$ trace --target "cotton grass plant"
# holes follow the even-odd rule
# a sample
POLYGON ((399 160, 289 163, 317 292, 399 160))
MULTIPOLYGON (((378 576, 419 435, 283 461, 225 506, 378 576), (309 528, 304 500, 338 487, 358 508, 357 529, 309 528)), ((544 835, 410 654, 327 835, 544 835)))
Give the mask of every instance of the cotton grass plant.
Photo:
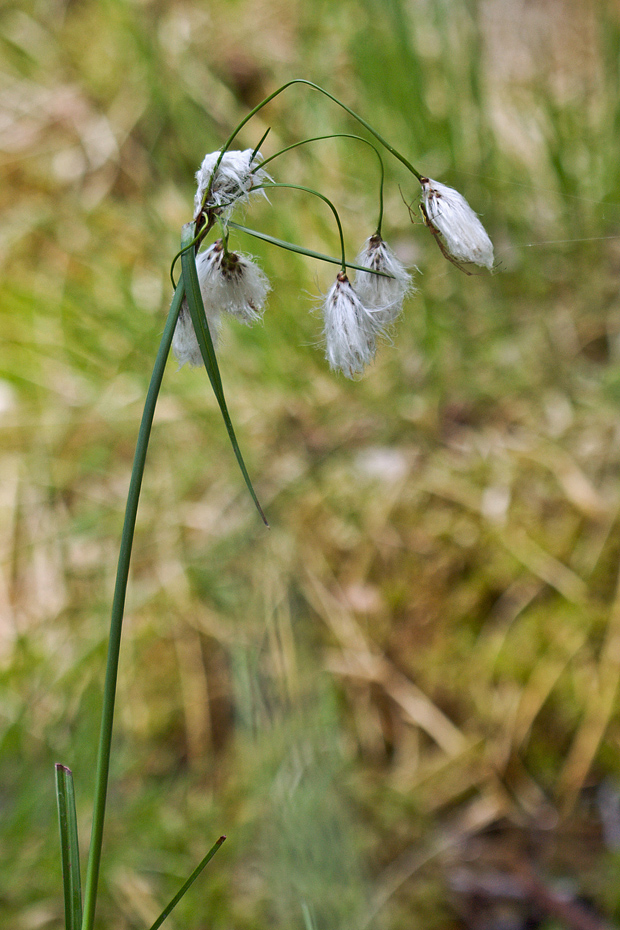
MULTIPOLYGON (((238 125, 220 150, 206 155, 198 171, 193 217, 182 229, 180 249, 170 269, 174 294, 152 373, 138 437, 126 508, 112 610, 96 777, 93 820, 83 900, 82 895, 73 778, 69 769, 59 764, 56 771, 66 922, 66 930, 91 930, 94 926, 110 765, 111 746, 122 627, 135 524, 152 423, 170 349, 180 365, 205 366, 245 482, 264 523, 268 524, 244 463, 226 402, 216 351, 218 332, 227 316, 249 326, 261 321, 272 286, 252 257, 238 252, 232 239, 238 230, 281 248, 338 266, 335 282, 323 299, 323 332, 326 358, 331 369, 350 378, 362 374, 402 311, 405 298, 414 292, 411 276, 382 237, 384 172, 383 151, 400 161, 421 186, 423 219, 446 258, 468 273, 464 263, 493 269, 493 246, 478 217, 458 192, 424 176, 367 122, 336 97, 310 81, 299 79, 287 82, 257 105, 238 125), (341 218, 335 204, 320 191, 275 179, 265 167, 297 146, 340 137, 361 141, 372 147, 380 165, 379 213, 376 225, 371 228, 354 262, 347 259, 341 218), (344 110, 369 133, 373 141, 347 133, 303 139, 265 158, 261 152, 267 132, 253 149, 237 150, 232 147, 240 131, 264 106, 295 84, 319 92, 344 110), (323 202, 332 213, 340 244, 340 254, 334 257, 241 224, 233 218, 240 206, 249 207, 256 196, 267 197, 275 210, 275 199, 285 190, 298 190, 323 202), (175 280, 179 259, 181 272, 175 280)), ((225 840, 220 836, 150 928, 160 926, 225 840)))

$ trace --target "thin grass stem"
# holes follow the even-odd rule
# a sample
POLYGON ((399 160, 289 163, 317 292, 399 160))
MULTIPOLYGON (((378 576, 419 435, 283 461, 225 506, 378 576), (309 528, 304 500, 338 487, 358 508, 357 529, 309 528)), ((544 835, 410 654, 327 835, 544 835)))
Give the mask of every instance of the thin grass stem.
POLYGON ((177 252, 172 261, 170 271, 170 278, 174 291, 177 287, 177 283, 174 279, 174 268, 176 263, 183 253, 193 247, 198 251, 199 247, 215 224, 215 217, 210 216, 207 223, 196 232, 192 240, 177 252))
POLYGON ((122 534, 112 609, 97 765, 92 829, 86 876, 82 930, 93 930, 106 806, 113 724, 122 627, 132 547, 141 487, 154 413, 173 336, 184 294, 184 287, 181 279, 174 295, 156 358, 143 412, 133 463, 122 534))
POLYGON ((65 910, 65 930, 80 930, 82 919, 82 902, 78 834, 74 784, 71 770, 58 762, 55 767, 57 801, 59 820, 61 847, 61 857, 65 910))
POLYGON ((186 893, 199 876, 208 863, 219 849, 226 839, 226 836, 221 836, 211 848, 186 881, 152 925, 149 930, 157 930, 162 924, 186 893))
POLYGON ((274 182, 257 185, 256 189, 263 189, 280 188, 296 190, 311 194, 319 198, 329 206, 333 214, 337 224, 340 241, 341 251, 341 265, 343 273, 346 273, 346 260, 343 229, 337 209, 330 199, 315 190, 302 185, 274 182))
POLYGON ((378 158, 380 167, 379 211, 379 216, 377 226, 377 234, 381 234, 384 206, 384 183, 385 173, 383 161, 377 148, 368 140, 361 136, 351 133, 333 133, 309 138, 290 144, 262 161, 261 164, 252 170, 252 174, 260 167, 261 171, 270 162, 284 154, 296 148, 309 143, 339 138, 346 138, 360 141, 372 148, 378 158))
MULTIPOLYGON (((341 258, 330 256, 308 248, 294 244, 262 232, 244 226, 233 221, 228 221, 227 226, 231 229, 235 229, 239 231, 288 251, 299 254, 318 260, 341 266, 341 258)), ((394 276, 388 273, 347 261, 346 267, 352 269, 383 277, 392 278, 394 276)))
MULTIPOLYGON (((420 181, 423 177, 412 164, 379 133, 371 124, 332 94, 320 86, 306 79, 297 78, 285 83, 265 98, 258 104, 243 118, 229 137, 221 150, 220 155, 213 170, 212 179, 214 178, 222 158, 242 128, 265 106, 288 88, 296 84, 301 84, 311 87, 330 99, 347 112, 370 132, 379 143, 397 159, 420 181)), ((210 184, 203 198, 202 207, 205 203, 210 192, 210 184)))

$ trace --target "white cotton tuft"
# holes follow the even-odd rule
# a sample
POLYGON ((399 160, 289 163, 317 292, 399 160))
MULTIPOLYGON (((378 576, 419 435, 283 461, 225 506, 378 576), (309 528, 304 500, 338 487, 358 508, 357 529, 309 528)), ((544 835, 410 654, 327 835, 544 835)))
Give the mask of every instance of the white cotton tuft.
POLYGON ((330 290, 325 300, 323 311, 324 315, 324 331, 326 342, 326 357, 332 370, 341 371, 346 377, 351 378, 362 370, 374 357, 376 349, 376 330, 371 315, 363 305, 344 272, 340 272, 335 283, 330 290))
POLYGON ((197 256, 197 272, 204 303, 218 311, 229 313, 242 323, 250 325, 261 320, 264 312, 266 298, 271 288, 267 277, 251 258, 240 253, 226 252, 222 240, 218 240, 208 249, 197 256))
POLYGON ((404 298, 409 293, 415 291, 411 276, 378 233, 368 238, 355 263, 385 274, 356 271, 355 290, 361 302, 371 313, 377 332, 381 332, 388 326, 395 321, 402 311, 404 298))
MULTIPOLYGON (((213 344, 217 344, 221 312, 229 313, 248 326, 262 319, 266 297, 270 289, 267 277, 246 255, 225 252, 222 240, 218 240, 196 257, 197 274, 206 317, 213 344)), ((173 337, 172 348, 181 368, 186 363, 193 367, 201 366, 203 362, 186 298, 184 298, 173 337)))
POLYGON ((457 261, 474 263, 492 270, 494 258, 492 243, 477 215, 458 191, 437 181, 427 178, 421 178, 420 182, 423 190, 423 203, 429 224, 442 235, 448 254, 457 261))
MULTIPOLYGON (((257 167, 262 159, 260 153, 254 154, 254 150, 248 149, 244 151, 228 151, 224 154, 212 180, 214 170, 221 153, 217 151, 206 155, 196 175, 197 187, 194 203, 196 217, 201 208, 206 191, 210 188, 208 196, 204 206, 206 210, 213 210, 219 215, 223 213, 230 213, 235 204, 248 201, 251 190, 265 181, 272 180, 265 171, 257 167)), ((262 190, 255 193, 264 193, 262 190)))
MULTIPOLYGON (((182 303, 172 342, 172 350, 179 363, 179 369, 187 363, 192 367, 202 366, 203 361, 186 298, 182 303)), ((218 322, 217 314, 205 307, 207 321, 214 346, 217 341, 217 326, 218 322)))

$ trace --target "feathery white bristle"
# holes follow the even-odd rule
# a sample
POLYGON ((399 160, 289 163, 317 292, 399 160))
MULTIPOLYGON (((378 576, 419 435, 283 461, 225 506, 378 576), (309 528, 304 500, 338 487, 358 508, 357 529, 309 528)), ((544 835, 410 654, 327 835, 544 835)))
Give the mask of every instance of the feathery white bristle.
POLYGON ((355 282, 355 291, 363 305, 370 311, 378 333, 382 331, 397 319, 402 311, 404 299, 408 293, 415 291, 411 276, 378 233, 368 238, 356 260, 357 264, 385 274, 373 274, 369 272, 356 271, 355 282))
POLYGON ((345 274, 340 272, 335 283, 327 294, 323 307, 324 321, 324 333, 326 341, 326 357, 332 370, 340 370, 346 377, 351 378, 362 370, 374 357, 376 349, 376 333, 371 314, 366 310, 345 274))
MULTIPOLYGON (((198 214, 206 191, 211 188, 204 208, 215 210, 218 214, 229 213, 237 203, 246 202, 253 188, 270 179, 267 173, 259 168, 253 171, 260 163, 262 156, 251 149, 243 151, 228 151, 224 154, 212 181, 212 176, 220 155, 219 151, 206 154, 196 175, 197 187, 194 202, 194 216, 198 214)), ((255 193, 264 193, 262 190, 255 193)))
POLYGON ((457 261, 474 263, 492 270, 494 258, 492 242, 478 217, 461 194, 454 189, 437 181, 427 178, 422 178, 423 201, 428 221, 442 236, 449 254, 457 261))

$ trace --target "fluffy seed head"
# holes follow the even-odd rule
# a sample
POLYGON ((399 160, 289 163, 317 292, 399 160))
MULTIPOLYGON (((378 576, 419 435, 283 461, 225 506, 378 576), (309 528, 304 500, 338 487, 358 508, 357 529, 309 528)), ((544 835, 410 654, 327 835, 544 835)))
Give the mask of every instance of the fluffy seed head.
POLYGON ((383 330, 397 319, 402 310, 403 301, 407 293, 414 291, 411 276, 378 233, 368 238, 355 263, 386 274, 383 275, 357 271, 355 279, 355 290, 362 304, 369 310, 378 332, 383 330))
MULTIPOLYGON (((199 284, 209 329, 214 345, 217 341, 221 312, 227 312, 249 326, 262 318, 266 297, 270 289, 269 283, 263 272, 246 256, 225 251, 222 240, 218 240, 195 258, 199 284)), ((193 367, 201 366, 203 362, 186 299, 182 304, 172 343, 172 348, 181 368, 186 363, 193 367)))
POLYGON ((470 262, 492 269, 494 259, 492 243, 478 217, 461 194, 452 188, 432 179, 422 178, 420 181, 423 193, 423 203, 428 223, 442 235, 448 254, 457 261, 470 262))
MULTIPOLYGON (((203 362, 186 298, 182 304, 172 342, 172 350, 179 363, 179 369, 187 363, 192 367, 201 367, 203 362)), ((205 307, 207 320, 213 343, 216 344, 218 332, 218 317, 212 308, 205 307)))
POLYGON ((334 284, 327 295, 324 305, 324 333, 326 341, 326 357, 332 370, 340 370, 346 377, 351 378, 362 370, 374 357, 376 349, 376 332, 371 315, 363 305, 344 272, 340 272, 334 284))
POLYGON ((200 253, 197 258, 197 273, 205 308, 209 306, 218 312, 222 311, 230 314, 245 325, 250 325, 260 320, 263 316, 266 298, 271 288, 267 277, 251 258, 242 254, 226 251, 221 238, 204 252, 200 253))
POLYGON ((264 181, 270 179, 266 172, 261 169, 252 171, 262 160, 260 153, 256 153, 252 159, 253 149, 242 151, 228 151, 224 154, 212 180, 213 173, 220 154, 219 150, 206 155, 196 175, 197 187, 194 203, 196 218, 201 207, 205 191, 210 190, 205 205, 205 209, 214 211, 218 214, 230 213, 235 204, 247 201, 252 189, 264 181))

